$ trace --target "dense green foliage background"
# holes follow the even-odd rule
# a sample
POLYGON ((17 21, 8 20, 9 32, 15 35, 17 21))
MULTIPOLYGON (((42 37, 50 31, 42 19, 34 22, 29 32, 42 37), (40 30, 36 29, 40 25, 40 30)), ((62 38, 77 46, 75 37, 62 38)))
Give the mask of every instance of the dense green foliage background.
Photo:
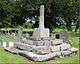
MULTIPOLYGON (((72 22, 74 26, 75 24, 75 30, 76 32, 78 28, 79 30, 79 19, 78 21, 79 15, 79 11, 78 0, 65 0, 67 1, 63 0, 34 0, 36 1, 32 0, 0 0, 0 28, 4 28, 7 27, 5 28, 13 27, 17 27, 19 25, 23 26, 26 21, 25 20, 26 16, 28 17, 32 17, 32 16, 34 17, 36 15, 38 19, 39 15, 39 9, 41 4, 42 6, 42 3, 45 7, 45 27, 51 28, 50 29, 52 32, 53 28, 60 27, 61 25, 58 26, 56 23, 57 22, 56 17, 60 17, 63 18, 66 24, 67 25, 63 25, 69 30, 73 29, 72 28, 72 22)), ((38 26, 38 21, 40 20, 36 20, 36 23, 35 24, 31 24, 31 26, 36 27, 38 26)))

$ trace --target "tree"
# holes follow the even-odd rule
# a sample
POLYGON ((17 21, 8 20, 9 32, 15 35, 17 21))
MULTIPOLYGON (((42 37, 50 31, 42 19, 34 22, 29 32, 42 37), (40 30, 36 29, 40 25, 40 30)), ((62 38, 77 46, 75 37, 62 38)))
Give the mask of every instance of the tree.
MULTIPOLYGON (((64 19, 66 24, 65 27, 69 30, 71 30, 72 26, 72 22, 75 23, 76 23, 76 27, 75 30, 76 28, 75 32, 78 28, 79 27, 77 17, 78 19, 78 11, 79 9, 78 4, 78 0, 65 0, 67 1, 63 0, 34 0, 36 1, 32 0, 15 0, 17 1, 9 0, 0 0, 0 22, 1 20, 0 25, 0 27, 7 27, 5 26, 10 27, 12 27, 20 25, 23 25, 25 22, 26 15, 27 17, 31 17, 37 15, 35 16, 39 17, 39 11, 40 5, 44 5, 45 7, 45 27, 51 28, 50 29, 50 31, 52 31, 54 26, 54 28, 57 27, 59 26, 56 24, 56 17, 60 17, 64 19)), ((35 26, 39 25, 38 24, 38 20, 39 21, 38 19, 34 25, 35 26)))
POLYGON ((71 30, 72 24, 71 26, 72 22, 74 23, 77 22, 79 12, 78 14, 79 7, 78 9, 78 0, 65 0, 67 1, 63 0, 55 0, 55 7, 56 5, 55 9, 57 16, 64 18, 64 19, 66 22, 66 28, 69 30, 71 30))

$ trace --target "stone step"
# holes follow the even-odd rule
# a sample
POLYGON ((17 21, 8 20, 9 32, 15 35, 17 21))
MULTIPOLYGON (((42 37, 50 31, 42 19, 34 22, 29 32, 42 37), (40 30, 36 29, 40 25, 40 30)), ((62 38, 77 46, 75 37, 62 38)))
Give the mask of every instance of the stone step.
POLYGON ((69 56, 73 54, 73 52, 71 51, 70 50, 76 51, 79 49, 70 48, 72 49, 68 50, 55 52, 51 52, 47 54, 41 55, 42 54, 37 54, 33 52, 21 50, 19 50, 15 48, 7 47, 9 48, 6 48, 4 49, 12 53, 17 53, 30 59, 34 61, 46 61, 47 60, 55 58, 54 59, 57 57, 61 57, 60 58, 62 57, 69 56))
POLYGON ((12 53, 17 54, 21 51, 19 49, 12 47, 6 47, 4 48, 7 52, 8 51, 12 53))
MULTIPOLYGON (((30 45, 43 46, 50 46, 55 45, 59 45, 63 43, 63 40, 62 39, 58 39, 50 40, 52 39, 46 40, 29 40, 28 38, 28 41, 25 37, 23 40, 22 38, 22 43, 29 44, 30 45)), ((40 39, 40 38, 39 37, 39 39, 40 39)), ((44 38, 43 37, 43 39, 44 39, 44 38)), ((46 39, 46 38, 45 37, 45 39, 46 39)))
POLYGON ((23 51, 18 54, 20 54, 34 61, 43 61, 48 60, 52 58, 54 58, 58 55, 55 53, 51 53, 43 55, 35 54, 33 52, 23 51))
POLYGON ((68 44, 66 43, 60 44, 62 45, 50 46, 38 46, 32 45, 21 43, 18 44, 17 42, 15 47, 21 50, 29 51, 33 52, 37 54, 46 54, 52 52, 62 51, 70 49, 72 47, 68 44))
POLYGON ((79 51, 78 48, 75 48, 73 47, 68 50, 75 54, 79 51))

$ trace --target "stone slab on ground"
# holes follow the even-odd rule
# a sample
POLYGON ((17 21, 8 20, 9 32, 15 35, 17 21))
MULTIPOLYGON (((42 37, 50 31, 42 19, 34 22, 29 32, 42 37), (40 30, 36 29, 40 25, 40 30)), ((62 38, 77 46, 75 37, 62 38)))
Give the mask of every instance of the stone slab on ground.
POLYGON ((19 53, 24 56, 29 58, 34 61, 43 61, 48 60, 55 57, 57 55, 55 53, 51 53, 43 55, 34 54, 33 52, 23 51, 19 53))
POLYGON ((79 51, 78 48, 75 48, 73 47, 68 50, 71 51, 73 53, 77 53, 79 51))
POLYGON ((68 49, 72 48, 71 47, 71 45, 67 43, 62 43, 60 46, 61 51, 68 49))
POLYGON ((67 50, 63 51, 61 51, 62 55, 65 56, 69 56, 73 53, 71 51, 67 50))
POLYGON ((6 49, 4 50, 11 52, 12 53, 16 53, 16 54, 20 52, 21 51, 17 49, 12 47, 7 47, 3 49, 6 49))

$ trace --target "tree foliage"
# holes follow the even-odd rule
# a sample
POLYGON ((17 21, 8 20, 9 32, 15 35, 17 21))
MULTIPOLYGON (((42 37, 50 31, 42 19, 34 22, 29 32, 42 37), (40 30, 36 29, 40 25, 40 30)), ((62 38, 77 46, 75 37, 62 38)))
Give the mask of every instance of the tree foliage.
MULTIPOLYGON (((58 27, 58 25, 56 23, 56 17, 60 17, 63 18, 66 24, 65 27, 69 30, 71 30, 72 26, 72 22, 76 27, 75 30, 76 32, 79 27, 79 20, 78 22, 79 11, 78 0, 65 0, 67 1, 63 0, 34 0, 36 1, 32 0, 0 0, 0 27, 15 27, 13 26, 23 25, 25 22, 25 18, 28 17, 35 16, 35 14, 38 18, 39 16, 39 9, 41 4, 42 6, 42 3, 45 7, 45 27, 47 27, 51 29, 52 32, 53 28, 54 27, 58 27)), ((33 24, 36 26, 37 26, 38 23, 33 24)))

